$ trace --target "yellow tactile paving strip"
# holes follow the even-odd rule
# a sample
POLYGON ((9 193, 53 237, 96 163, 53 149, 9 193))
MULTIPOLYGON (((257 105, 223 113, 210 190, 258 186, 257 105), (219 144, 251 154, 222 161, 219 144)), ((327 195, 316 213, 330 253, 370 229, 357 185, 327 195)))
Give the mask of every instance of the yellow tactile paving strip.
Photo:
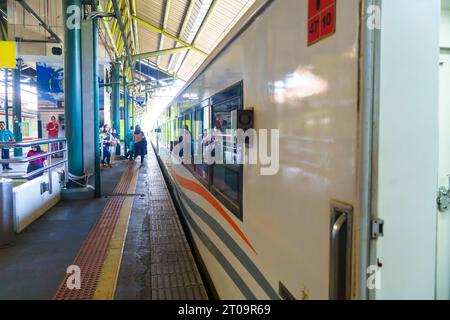
MULTIPOLYGON (((115 229, 110 244, 109 248, 103 267, 97 287, 96 291, 93 298, 95 300, 113 300, 114 298, 117 281, 121 263, 123 250, 127 233, 129 221, 131 215, 134 198, 129 197, 124 200, 115 229)), ((129 188, 128 193, 134 193, 136 187, 138 175, 137 172, 136 166, 129 188)))
MULTIPOLYGON (((57 300, 76 300, 111 299, 113 298, 119 270, 124 242, 126 237, 126 233, 133 200, 132 198, 118 196, 109 200, 99 218, 80 249, 72 265, 80 267, 81 273, 81 289, 71 289, 66 285, 70 275, 66 275, 54 297, 57 300)), ((135 163, 130 163, 127 169, 122 176, 120 181, 114 190, 113 194, 121 195, 134 192, 136 185, 139 167, 135 163)))

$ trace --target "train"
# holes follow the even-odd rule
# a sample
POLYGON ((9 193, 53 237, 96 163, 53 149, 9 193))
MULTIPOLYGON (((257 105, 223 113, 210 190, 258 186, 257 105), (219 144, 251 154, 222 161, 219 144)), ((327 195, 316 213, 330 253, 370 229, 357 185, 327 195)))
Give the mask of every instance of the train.
POLYGON ((152 142, 203 270, 215 296, 221 299, 297 299, 450 299, 450 226, 447 212, 438 211, 435 193, 444 182, 450 161, 443 163, 445 141, 438 137, 449 125, 438 121, 440 112, 450 106, 443 105, 439 64, 443 45, 439 37, 445 10, 440 1, 404 0, 257 0, 162 113, 153 127, 152 142), (251 154, 265 139, 273 153, 273 144, 279 145, 279 162, 274 174, 261 174, 267 163, 248 164, 235 162, 242 150, 251 154), (204 138, 215 130, 224 138, 215 151, 232 160, 225 163, 206 163, 204 153, 207 148, 204 138), (257 143, 239 142, 221 129, 262 131, 268 136, 257 143), (190 160, 200 155, 201 163, 190 160), (181 137, 181 129, 189 134, 181 137), (190 146, 184 142, 189 135, 190 146), (189 147, 190 157, 184 156, 189 147))

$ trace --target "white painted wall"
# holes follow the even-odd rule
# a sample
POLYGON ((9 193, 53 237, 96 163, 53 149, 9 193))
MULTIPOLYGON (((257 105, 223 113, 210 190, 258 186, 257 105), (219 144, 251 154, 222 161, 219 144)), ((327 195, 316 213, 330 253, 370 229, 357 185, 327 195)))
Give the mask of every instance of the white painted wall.
POLYGON ((438 108, 440 0, 384 0, 382 3, 381 56, 379 134, 378 181, 378 195, 377 204, 379 217, 385 220, 385 236, 377 241, 377 256, 383 264, 381 276, 382 289, 376 292, 376 299, 433 299, 435 295, 436 217, 436 197, 438 153, 438 108))

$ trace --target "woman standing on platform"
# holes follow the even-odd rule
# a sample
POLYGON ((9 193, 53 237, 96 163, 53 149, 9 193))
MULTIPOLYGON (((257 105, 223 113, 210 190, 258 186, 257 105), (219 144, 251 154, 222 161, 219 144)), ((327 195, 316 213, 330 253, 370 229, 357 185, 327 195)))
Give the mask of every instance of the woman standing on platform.
POLYGON ((137 125, 133 136, 133 139, 135 151, 135 160, 140 154, 141 158, 141 164, 143 164, 145 155, 146 153, 146 143, 145 136, 139 125, 137 125))
MULTIPOLYGON (((48 132, 48 138, 50 139, 54 139, 58 138, 59 126, 57 122, 57 120, 55 116, 51 116, 51 121, 47 124, 46 129, 48 132)), ((58 144, 59 143, 52 143, 51 146, 51 152, 56 151, 59 149, 58 144)), ((53 153, 52 158, 56 158, 58 154, 54 154, 53 153)))
POLYGON ((110 165, 111 167, 113 163, 114 164, 116 156, 116 151, 119 141, 120 138, 115 129, 111 129, 110 134, 111 138, 110 153, 110 165))

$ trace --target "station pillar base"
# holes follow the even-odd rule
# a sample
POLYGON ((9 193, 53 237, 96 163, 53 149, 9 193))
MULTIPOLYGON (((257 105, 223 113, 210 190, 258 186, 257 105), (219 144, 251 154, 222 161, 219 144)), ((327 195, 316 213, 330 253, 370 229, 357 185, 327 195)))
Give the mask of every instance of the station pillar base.
POLYGON ((86 187, 74 188, 70 188, 62 189, 61 192, 61 199, 64 200, 84 200, 93 199, 95 195, 95 188, 89 185, 86 187))

